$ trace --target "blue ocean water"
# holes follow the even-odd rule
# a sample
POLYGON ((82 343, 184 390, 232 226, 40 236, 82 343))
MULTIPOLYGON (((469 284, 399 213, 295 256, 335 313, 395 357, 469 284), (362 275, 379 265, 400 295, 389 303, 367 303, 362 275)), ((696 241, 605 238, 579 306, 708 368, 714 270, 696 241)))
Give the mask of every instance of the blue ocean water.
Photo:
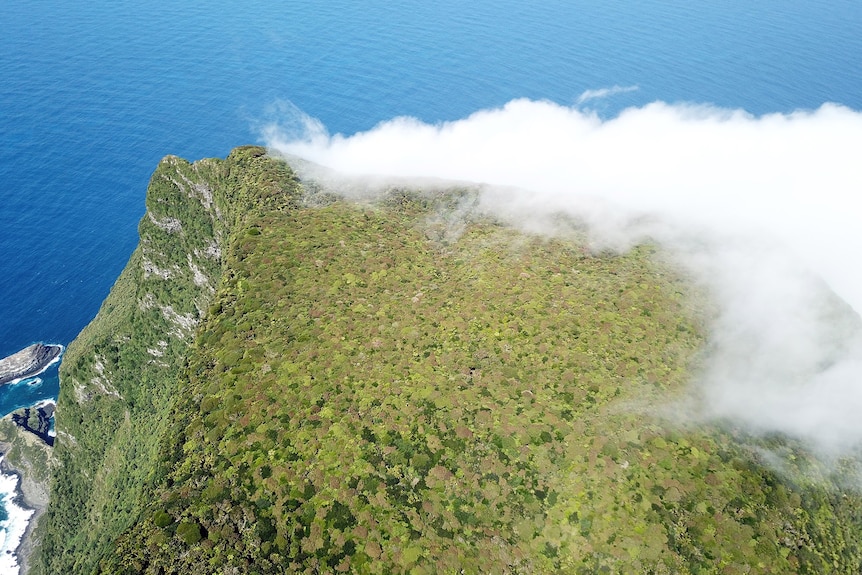
POLYGON ((246 2, 241 9, 223 0, 203 4, 183 1, 166 5, 98 0, 81 4, 46 0, 4 0, 0 12, 0 355, 11 353, 34 341, 68 343, 93 315, 134 247, 148 177, 160 158, 168 152, 190 158, 225 155, 234 145, 259 141, 258 128, 278 112, 280 102, 289 101, 336 132, 353 133, 398 115, 412 115, 429 122, 456 119, 520 96, 572 104, 584 90, 617 86, 639 87, 595 104, 606 114, 655 100, 704 102, 761 113, 816 107, 827 100, 862 109, 862 7, 854 0, 824 3, 667 1, 626 2, 549 0, 531 5, 507 0, 473 2, 468 6, 453 1, 417 2, 246 2))
MULTIPOLYGON (((36 341, 67 344, 94 315, 135 245, 148 177, 161 157, 169 153, 192 159, 226 155, 233 146, 260 141, 259 129, 288 102, 322 121, 331 132, 354 133, 401 114, 432 122, 453 120, 522 96, 572 105, 585 90, 613 87, 638 87, 589 104, 605 115, 655 100, 702 102, 759 114, 817 107, 828 100, 862 110, 862 7, 857 0, 835 0, 830 2, 650 0, 634 3, 617 0, 545 0, 536 3, 496 0, 418 2, 387 0, 276 3, 251 0, 241 5, 228 1, 156 3, 97 0, 79 4, 52 0, 4 0, 0 5, 0 357, 36 341)), ((0 388, 0 414, 57 394, 56 366, 32 382, 0 388)))

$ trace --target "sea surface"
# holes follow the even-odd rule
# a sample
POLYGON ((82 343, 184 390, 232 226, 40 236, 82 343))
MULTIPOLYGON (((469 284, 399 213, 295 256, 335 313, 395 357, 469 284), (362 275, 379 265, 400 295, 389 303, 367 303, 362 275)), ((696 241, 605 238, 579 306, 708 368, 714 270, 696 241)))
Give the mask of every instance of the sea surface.
MULTIPOLYGON (((68 344, 94 315, 136 244, 147 182, 159 159, 169 153, 192 159, 225 155, 236 145, 262 142, 261 127, 297 109, 320 120, 333 133, 355 134, 396 116, 409 115, 431 123, 453 120, 522 97, 575 105, 593 90, 612 89, 607 97, 590 99, 587 104, 604 117, 653 101, 706 103, 760 114, 815 108, 828 101, 862 110, 862 5, 856 0, 821 2, 749 1, 549 0, 533 3, 505 0, 413 2, 401 0, 263 2, 259 0, 157 3, 93 0, 83 4, 46 0, 4 0, 0 5, 0 358, 35 342, 68 344)), ((0 388, 0 414, 56 396, 59 388, 56 366, 36 378, 0 388)), ((10 531, 5 508, 0 504, 0 544, 10 531)), ((0 573, 15 573, 15 557, 2 554, 0 573)), ((12 489, 4 478, 0 489, 12 489)))

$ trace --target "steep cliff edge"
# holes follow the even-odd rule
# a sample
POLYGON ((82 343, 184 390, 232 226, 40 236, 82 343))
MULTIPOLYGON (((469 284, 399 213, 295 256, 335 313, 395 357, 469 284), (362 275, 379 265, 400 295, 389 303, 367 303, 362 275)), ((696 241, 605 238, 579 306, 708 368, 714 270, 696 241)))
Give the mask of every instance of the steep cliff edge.
POLYGON ((91 573, 108 546, 139 515, 142 491, 156 461, 158 440, 167 426, 169 411, 177 391, 177 375, 222 274, 224 244, 234 227, 243 220, 245 211, 267 199, 267 189, 279 191, 279 202, 290 195, 295 184, 287 167, 266 160, 260 148, 238 148, 225 160, 205 160, 192 164, 175 157, 165 157, 153 174, 147 192, 147 211, 139 226, 140 243, 93 322, 70 344, 60 369, 61 392, 57 408, 57 439, 55 453, 58 466, 53 478, 52 502, 38 528, 40 547, 32 573, 91 573))
POLYGON ((683 282, 644 245, 624 255, 591 254, 573 233, 554 239, 526 235, 473 212, 471 192, 426 193, 396 190, 359 204, 304 192, 286 165, 255 148, 241 148, 222 161, 165 159, 152 177, 139 247, 93 324, 68 348, 63 365, 52 504, 45 516, 36 568, 43 573, 686 573, 858 573, 862 564, 862 504, 857 494, 837 486, 796 483, 769 470, 747 443, 720 429, 678 429, 651 414, 682 390, 704 339, 683 282), (470 215, 451 226, 454 213, 470 215))

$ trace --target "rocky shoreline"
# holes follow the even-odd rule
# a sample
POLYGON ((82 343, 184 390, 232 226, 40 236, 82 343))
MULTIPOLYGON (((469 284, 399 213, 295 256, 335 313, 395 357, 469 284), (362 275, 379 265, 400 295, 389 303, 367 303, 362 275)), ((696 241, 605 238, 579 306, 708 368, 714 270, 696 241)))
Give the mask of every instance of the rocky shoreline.
POLYGON ((36 343, 18 352, 0 360, 0 385, 14 382, 38 374, 57 359, 63 350, 63 345, 47 345, 40 343, 36 343))
POLYGON ((44 507, 40 509, 28 501, 22 487, 23 477, 22 473, 7 463, 5 455, 0 455, 0 475, 4 484, 2 499, 8 518, 8 523, 5 527, 6 531, 5 554, 0 565, 3 571, 17 569, 16 573, 21 572, 27 573, 23 567, 30 550, 25 542, 31 534, 34 523, 33 518, 44 511, 44 507), (5 485, 10 479, 15 487, 13 491, 6 491, 7 485, 5 485), (7 539, 11 537, 11 542, 7 539))
MULTIPOLYGON (((5 572, 26 574, 29 567, 29 557, 38 542, 34 540, 33 531, 38 521, 45 511, 49 500, 49 472, 53 439, 52 418, 56 403, 52 400, 44 400, 35 405, 17 410, 0 419, 0 481, 3 485, 3 500, 8 514, 7 537, 3 555, 0 559, 0 572, 5 572)), ((0 360, 0 385, 12 384, 37 375, 59 360, 64 349, 63 345, 36 343, 0 360)))
POLYGON ((38 544, 33 535, 33 531, 47 507, 50 497, 49 480, 46 465, 50 467, 51 449, 42 437, 23 427, 15 420, 26 416, 28 411, 33 410, 46 413, 54 411, 55 403, 51 400, 47 400, 33 406, 13 412, 0 420, 0 475, 15 478, 15 494, 7 503, 7 513, 10 501, 17 509, 12 510, 17 516, 18 527, 14 530, 21 536, 14 549, 9 549, 13 556, 3 559, 17 564, 21 575, 25 575, 29 568, 29 558, 34 546, 38 544), (14 463, 6 457, 14 453, 14 463), (18 533, 21 523, 25 524, 24 530, 18 533))

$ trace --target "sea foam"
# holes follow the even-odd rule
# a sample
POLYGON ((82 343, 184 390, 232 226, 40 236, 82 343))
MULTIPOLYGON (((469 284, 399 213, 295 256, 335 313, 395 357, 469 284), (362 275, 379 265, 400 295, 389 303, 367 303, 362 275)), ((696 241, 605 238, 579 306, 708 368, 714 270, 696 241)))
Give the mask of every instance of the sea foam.
MULTIPOLYGON (((18 494, 17 490, 19 479, 16 474, 0 474, 0 499, 5 510, 6 518, 0 521, 0 573, 7 575, 14 575, 19 573, 20 567, 15 553, 27 528, 30 519, 35 511, 21 507, 16 500, 18 494)), ((1 463, 4 456, 0 456, 1 463)))

